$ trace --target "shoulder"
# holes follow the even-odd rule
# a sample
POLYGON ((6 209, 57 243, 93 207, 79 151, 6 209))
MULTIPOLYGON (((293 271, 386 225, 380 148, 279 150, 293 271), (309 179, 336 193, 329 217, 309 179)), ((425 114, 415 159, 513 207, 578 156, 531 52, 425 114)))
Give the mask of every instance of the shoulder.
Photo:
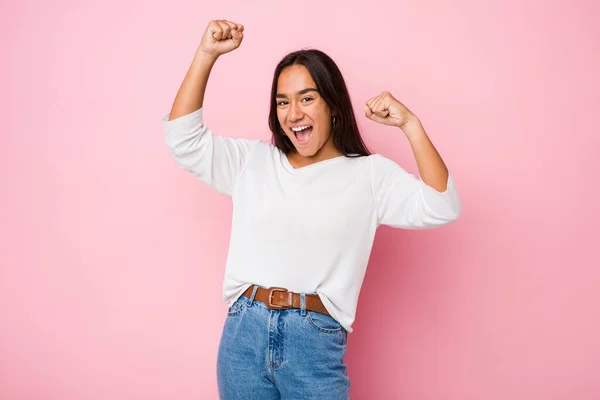
POLYGON ((405 170, 395 161, 380 154, 373 154, 369 156, 370 166, 373 171, 380 172, 401 171, 405 170))
POLYGON ((372 154, 367 157, 369 166, 372 169, 370 170, 379 172, 397 168, 399 167, 397 163, 381 154, 372 154))
POLYGON ((261 140, 263 139, 259 140, 256 140, 255 146, 258 148, 263 150, 264 151, 271 151, 276 150, 278 149, 267 140, 261 140))
POLYGON ((269 154, 277 154, 279 153, 279 149, 268 141, 266 140, 256 140, 254 143, 254 149, 253 149, 255 153, 259 153, 263 156, 269 154))
POLYGON ((262 168, 266 166, 277 162, 281 157, 281 151, 269 141, 265 140, 254 140, 253 143, 251 161, 255 168, 262 168))
POLYGON ((395 162, 379 153, 375 153, 368 156, 369 162, 373 164, 384 164, 393 163, 395 162))

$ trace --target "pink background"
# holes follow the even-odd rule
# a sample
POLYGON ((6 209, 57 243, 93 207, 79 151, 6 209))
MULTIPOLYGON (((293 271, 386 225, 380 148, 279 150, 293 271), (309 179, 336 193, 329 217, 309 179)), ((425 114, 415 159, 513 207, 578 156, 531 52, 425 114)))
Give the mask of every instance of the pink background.
POLYGON ((0 19, 1 57, 0 222, 0 399, 217 399, 215 358, 227 306, 221 300, 221 287, 229 235, 231 204, 227 198, 214 192, 177 167, 166 146, 159 119, 168 111, 209 19, 226 18, 246 25, 243 47, 219 60, 208 86, 205 115, 214 131, 229 136, 268 139, 267 116, 270 81, 275 65, 286 52, 313 45, 331 54, 345 75, 367 144, 416 174, 416 166, 406 139, 391 129, 368 121, 360 111, 365 100, 388 89, 419 116, 452 171, 464 202, 460 221, 438 230, 420 232, 379 229, 347 353, 353 399, 494 400, 600 399, 600 271, 598 257, 598 130, 600 52, 599 3, 580 0, 569 5, 556 1, 370 1, 361 6, 339 1, 217 2, 63 1, 3 3, 0 19))

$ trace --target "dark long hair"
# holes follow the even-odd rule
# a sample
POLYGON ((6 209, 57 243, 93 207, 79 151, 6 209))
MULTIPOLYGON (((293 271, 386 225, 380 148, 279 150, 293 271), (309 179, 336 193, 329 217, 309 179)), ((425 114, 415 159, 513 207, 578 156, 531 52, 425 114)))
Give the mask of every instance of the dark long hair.
POLYGON ((302 65, 306 67, 315 83, 320 94, 330 108, 335 117, 335 124, 333 124, 331 133, 334 145, 346 157, 367 156, 371 154, 363 141, 359 131, 348 91, 343 77, 338 67, 332 59, 322 51, 313 49, 295 51, 287 55, 280 61, 275 70, 272 85, 270 102, 269 127, 272 132, 272 144, 281 150, 285 155, 296 149, 288 137, 284 135, 277 115, 277 102, 276 98, 278 81, 280 75, 284 68, 294 65, 302 65))

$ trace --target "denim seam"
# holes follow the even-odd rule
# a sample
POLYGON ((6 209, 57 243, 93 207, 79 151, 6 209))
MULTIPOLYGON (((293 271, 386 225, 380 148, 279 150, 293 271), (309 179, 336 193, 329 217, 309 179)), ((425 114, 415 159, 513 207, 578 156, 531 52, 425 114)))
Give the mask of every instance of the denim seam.
POLYGON ((334 334, 340 332, 342 328, 341 326, 338 328, 323 328, 317 325, 313 320, 311 316, 311 313, 308 313, 307 316, 309 323, 316 329, 321 332, 334 334))
POLYGON ((235 316, 239 314, 240 314, 243 309, 244 305, 240 302, 236 302, 232 307, 231 311, 228 311, 228 316, 235 316))

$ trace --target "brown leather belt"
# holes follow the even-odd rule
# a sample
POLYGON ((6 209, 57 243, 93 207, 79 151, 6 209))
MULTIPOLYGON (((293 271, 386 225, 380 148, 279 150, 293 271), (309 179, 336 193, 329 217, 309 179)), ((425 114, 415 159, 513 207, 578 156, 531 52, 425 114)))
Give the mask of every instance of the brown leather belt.
MULTIPOLYGON (((277 287, 267 288, 258 287, 256 294, 254 298, 255 299, 264 303, 270 309, 275 309, 279 310, 283 309, 292 308, 301 309, 300 293, 289 292, 287 289, 277 287)), ((318 312, 326 315, 330 315, 326 308, 322 303, 318 295, 314 295, 306 294, 306 309, 312 311, 318 312)), ((254 285, 251 285, 243 294, 243 296, 250 298, 252 294, 254 285)))

